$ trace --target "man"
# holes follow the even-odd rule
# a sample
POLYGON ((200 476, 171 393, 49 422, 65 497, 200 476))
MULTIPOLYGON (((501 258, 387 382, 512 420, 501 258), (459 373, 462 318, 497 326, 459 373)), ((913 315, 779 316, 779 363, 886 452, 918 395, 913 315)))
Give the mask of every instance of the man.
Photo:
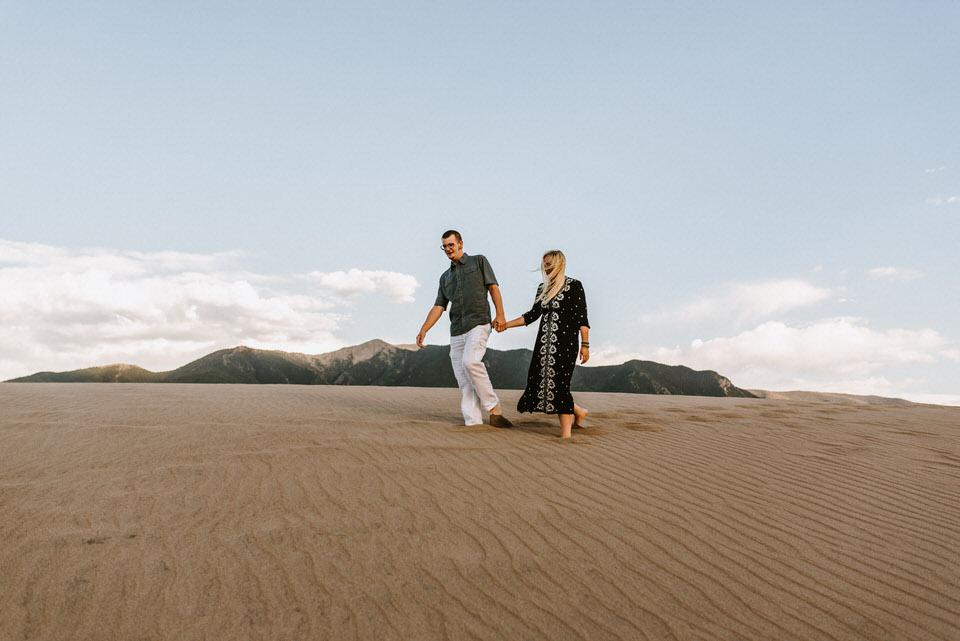
POLYGON ((498 329, 506 324, 500 291, 493 270, 483 255, 468 256, 464 251, 461 233, 450 229, 442 235, 442 248, 451 262, 450 267, 441 275, 436 301, 429 313, 417 337, 417 345, 423 349, 425 335, 439 319, 449 303, 451 324, 450 360, 462 395, 461 409, 466 425, 483 424, 482 410, 490 411, 490 425, 497 427, 511 427, 511 423, 502 414, 499 400, 494 391, 482 360, 491 328, 498 329), (489 292, 496 309, 496 316, 492 323, 487 296, 489 292))

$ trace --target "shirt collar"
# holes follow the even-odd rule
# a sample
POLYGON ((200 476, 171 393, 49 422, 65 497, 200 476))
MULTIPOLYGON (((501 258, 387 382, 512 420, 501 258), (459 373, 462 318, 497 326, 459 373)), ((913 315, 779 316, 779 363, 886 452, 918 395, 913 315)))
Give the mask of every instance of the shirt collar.
POLYGON ((455 260, 451 260, 451 266, 454 267, 458 264, 463 265, 466 263, 465 259, 468 255, 464 252, 459 259, 455 260))

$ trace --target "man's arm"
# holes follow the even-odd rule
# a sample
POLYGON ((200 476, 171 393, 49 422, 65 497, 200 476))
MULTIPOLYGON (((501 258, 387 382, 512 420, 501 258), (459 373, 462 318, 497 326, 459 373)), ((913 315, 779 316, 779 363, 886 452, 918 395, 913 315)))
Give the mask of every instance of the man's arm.
POLYGON ((501 293, 497 284, 492 284, 488 286, 488 290, 493 301, 496 311, 496 315, 493 324, 494 329, 500 331, 500 327, 506 326, 506 321, 503 308, 501 293))
POLYGON ((416 341, 419 348, 424 348, 423 340, 425 339, 426 334, 440 318, 445 308, 445 307, 438 305, 434 305, 428 313, 427 317, 418 335, 416 341))

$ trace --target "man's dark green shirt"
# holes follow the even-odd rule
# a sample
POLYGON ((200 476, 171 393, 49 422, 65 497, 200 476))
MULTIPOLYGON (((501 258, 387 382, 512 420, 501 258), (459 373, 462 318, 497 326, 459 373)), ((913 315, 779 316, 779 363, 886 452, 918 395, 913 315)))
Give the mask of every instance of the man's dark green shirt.
POLYGON ((485 257, 481 255, 470 256, 465 253, 456 261, 451 261, 451 267, 440 276, 437 298, 435 304, 446 309, 448 303, 452 304, 450 310, 450 330, 452 336, 458 336, 467 332, 479 325, 490 324, 492 319, 487 296, 489 285, 498 284, 493 271, 485 257))

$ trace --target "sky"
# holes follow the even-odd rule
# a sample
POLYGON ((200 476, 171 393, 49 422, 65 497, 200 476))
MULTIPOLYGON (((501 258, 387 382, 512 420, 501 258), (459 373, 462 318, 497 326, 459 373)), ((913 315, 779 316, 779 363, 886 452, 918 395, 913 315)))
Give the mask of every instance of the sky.
MULTIPOLYGON (((848 392, 960 405, 960 118, 960 3, 952 2, 380 2, 0 2, 0 378, 123 362, 165 371, 218 349, 240 345, 317 354, 374 339, 413 344, 447 265, 439 235, 450 227, 463 233, 466 253, 485 254, 498 276, 508 320, 530 308, 543 251, 561 249, 588 296, 593 366, 637 358, 718 371, 743 388, 848 392)), ((531 347, 534 326, 492 336, 492 349, 531 347)), ((428 343, 449 343, 445 317, 427 335, 428 343)))

